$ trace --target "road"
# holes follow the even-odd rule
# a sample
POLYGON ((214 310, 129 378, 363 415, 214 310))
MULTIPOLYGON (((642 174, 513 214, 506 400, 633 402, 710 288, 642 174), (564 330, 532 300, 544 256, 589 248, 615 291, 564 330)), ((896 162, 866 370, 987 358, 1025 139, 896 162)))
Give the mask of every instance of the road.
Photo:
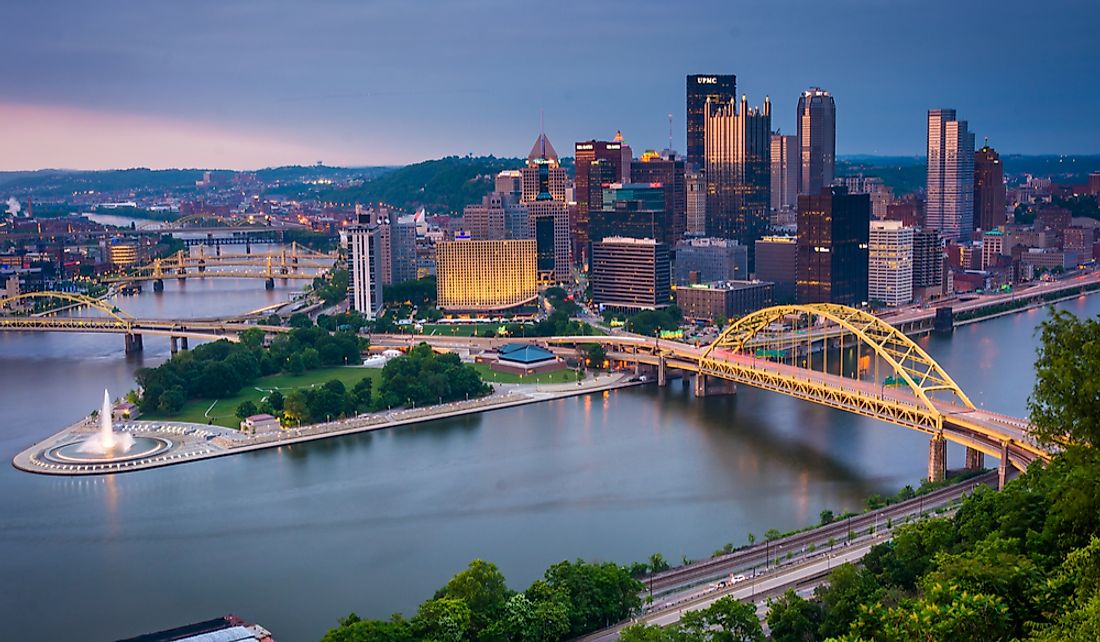
MULTIPOLYGON (((887 541, 893 527, 945 508, 982 484, 995 487, 997 481, 996 472, 991 472, 904 502, 774 541, 756 545, 737 552, 657 574, 645 580, 647 587, 653 586, 654 601, 648 612, 634 621, 665 626, 677 622, 683 612, 706 608, 716 600, 729 595, 739 600, 760 600, 778 595, 790 588, 801 588, 822 583, 833 568, 844 563, 859 561, 874 545, 887 541), (734 574, 740 574, 748 578, 727 588, 719 588, 710 583, 734 574), (860 534, 845 545, 849 531, 860 534), (785 559, 788 552, 796 553, 789 560, 785 559), (840 543, 829 546, 830 538, 840 543), (775 568, 776 559, 784 560, 775 568), (874 527, 874 533, 867 532, 874 527)), ((620 623, 582 638, 586 642, 612 642, 629 622, 620 623)))

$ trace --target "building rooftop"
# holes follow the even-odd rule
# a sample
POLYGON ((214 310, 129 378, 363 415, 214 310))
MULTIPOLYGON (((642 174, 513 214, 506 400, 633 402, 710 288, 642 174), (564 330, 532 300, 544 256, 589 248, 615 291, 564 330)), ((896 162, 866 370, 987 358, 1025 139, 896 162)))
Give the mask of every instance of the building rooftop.
POLYGON ((527 158, 529 162, 544 162, 551 161, 558 164, 559 158, 557 153, 545 133, 540 133, 533 146, 527 158))
POLYGON ((498 349, 499 359, 503 361, 522 363, 527 365, 544 361, 556 359, 555 355, 550 351, 538 346, 521 344, 507 344, 498 349))

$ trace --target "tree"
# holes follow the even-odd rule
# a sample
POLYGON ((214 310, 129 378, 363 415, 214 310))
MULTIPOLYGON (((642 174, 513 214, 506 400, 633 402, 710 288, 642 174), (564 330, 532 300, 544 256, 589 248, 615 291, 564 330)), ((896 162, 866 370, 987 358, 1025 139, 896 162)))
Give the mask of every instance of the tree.
POLYGON ((298 376, 304 373, 305 369, 301 356, 302 355, 296 353, 290 355, 287 361, 287 369, 288 373, 294 376, 298 376))
POLYGON ((781 533, 778 529, 772 528, 765 531, 765 536, 766 540, 772 541, 781 538, 781 533))
POLYGON ((436 599, 451 598, 462 600, 470 609, 470 633, 475 636, 501 615, 505 604, 513 593, 507 586, 504 576, 495 565, 480 559, 475 559, 462 571, 457 574, 441 589, 436 594, 436 599))
POLYGON ((416 614, 410 622, 413 634, 417 639, 438 642, 462 642, 468 634, 470 626, 471 611, 468 605, 461 599, 444 597, 428 601, 421 604, 416 614))
POLYGON ((182 387, 175 386, 164 391, 159 397, 159 402, 158 409, 167 414, 175 414, 181 410, 186 401, 186 396, 182 387))
POLYGON ((644 588, 643 584, 630 576, 627 570, 611 563, 594 564, 578 560, 574 562, 561 562, 550 567, 545 574, 545 582, 549 589, 560 590, 569 602, 570 636, 578 636, 624 619, 641 607, 640 593, 644 588))
POLYGON ((680 626, 689 639, 704 642, 764 642, 764 635, 756 611, 755 604, 751 602, 740 602, 729 595, 717 600, 705 609, 686 612, 681 617, 680 626))
POLYGON ((821 511, 819 515, 820 519, 820 525, 823 526, 833 522, 835 520, 835 516, 832 510, 825 509, 821 511))
POLYGON ((882 590, 875 579, 868 573, 847 563, 835 568, 829 577, 829 584, 816 589, 815 596, 822 606, 822 618, 819 631, 820 637, 825 638, 843 635, 859 615, 860 605, 876 601, 882 590))
POLYGON ((859 616, 852 626, 852 631, 865 639, 887 642, 907 642, 911 640, 933 640, 937 642, 969 642, 973 640, 985 640, 996 641, 1013 639, 1008 609, 998 597, 962 590, 957 587, 936 583, 929 586, 920 598, 904 601, 894 607, 888 607, 881 602, 871 606, 861 603, 859 616))
POLYGON ((678 627, 662 627, 658 625, 649 625, 642 623, 636 623, 623 628, 618 637, 618 642, 687 642, 688 637, 682 634, 678 627))
POLYGON ((243 420, 250 416, 258 414, 258 409, 255 403, 249 399, 238 404, 235 414, 239 419, 243 420))
POLYGON ((284 402, 284 397, 280 390, 275 389, 267 396, 267 401, 276 412, 280 412, 283 410, 284 402))
POLYGON ((769 601, 769 609, 767 619, 773 642, 812 642, 817 639, 817 633, 821 618, 821 608, 817 603, 806 600, 798 596, 791 588, 785 594, 773 601, 769 601))
POLYGON ((649 559, 649 567, 651 572, 654 573, 662 572, 671 568, 668 562, 664 559, 662 554, 658 552, 651 555, 649 559))
POLYGON ((755 533, 749 532, 747 534, 747 539, 749 544, 752 545, 755 543, 756 539, 755 533))
POLYGON ((293 328, 309 328, 314 326, 313 322, 307 314, 299 312, 293 314, 288 321, 288 325, 293 328))
POLYGON ((598 369, 602 368, 604 362, 607 358, 607 354, 605 348, 600 344, 591 344, 585 348, 586 363, 590 367, 598 369))
POLYGON ((1100 379, 1095 375, 1100 369, 1100 319, 1079 319, 1066 311, 1052 310, 1051 317, 1041 324, 1041 341, 1035 366, 1036 382, 1028 403, 1033 435, 1045 444, 1061 443, 1078 444, 1093 447, 1100 446, 1100 379))
POLYGON ((365 410, 369 408, 371 403, 373 382, 372 378, 368 377, 364 377, 354 385, 353 392, 357 405, 360 410, 365 410))
POLYGON ((286 396, 284 403, 283 415, 289 423, 295 424, 310 423, 311 417, 306 398, 302 390, 295 390, 286 396))
POLYGON ((409 623, 397 616, 392 621, 362 620, 353 613, 341 620, 339 627, 328 631, 320 642, 414 642, 409 623))

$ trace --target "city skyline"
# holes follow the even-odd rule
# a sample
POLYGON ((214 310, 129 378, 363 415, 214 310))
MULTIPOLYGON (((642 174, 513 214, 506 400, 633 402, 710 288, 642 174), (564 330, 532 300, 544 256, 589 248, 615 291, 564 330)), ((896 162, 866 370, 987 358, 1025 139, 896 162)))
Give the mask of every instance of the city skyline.
POLYGON ((13 28, 0 47, 6 91, 0 102, 0 137, 8 150, 0 169, 154 167, 217 167, 247 169, 285 164, 386 165, 468 153, 513 156, 526 147, 543 114, 552 139, 568 141, 608 138, 618 129, 636 150, 667 147, 671 113, 673 148, 685 152, 684 77, 697 73, 735 74, 739 93, 772 98, 775 130, 793 134, 797 97, 807 86, 826 86, 843 107, 837 125, 837 154, 921 155, 924 112, 950 106, 967 115, 976 132, 1004 153, 1090 153, 1100 133, 1087 114, 1100 90, 1076 81, 1095 67, 1098 55, 1089 30, 1100 8, 1009 3, 992 14, 979 7, 956 7, 956 19, 942 25, 934 6, 914 4, 848 11, 791 2, 767 8, 707 3, 678 8, 646 3, 607 8, 564 6, 532 9, 491 2, 458 8, 442 4, 430 8, 333 2, 321 8, 287 5, 261 13, 232 2, 171 8, 119 2, 91 5, 63 2, 4 7, 0 15, 13 28), (596 24, 606 19, 632 48, 634 63, 611 72, 586 63, 605 43, 576 32, 576 24, 596 24), (532 22, 550 35, 555 55, 542 58, 525 54, 532 22), (1024 102, 1050 116, 1038 122, 1005 105, 1024 102), (1029 93, 1020 78, 1042 77, 1047 91, 1029 93), (1028 48, 987 46, 990 40, 1035 42, 1028 48), (934 27, 942 39, 932 48, 918 35, 934 27), (832 37, 841 31, 862 34, 853 40, 832 37), (666 46, 645 46, 658 37, 666 46))

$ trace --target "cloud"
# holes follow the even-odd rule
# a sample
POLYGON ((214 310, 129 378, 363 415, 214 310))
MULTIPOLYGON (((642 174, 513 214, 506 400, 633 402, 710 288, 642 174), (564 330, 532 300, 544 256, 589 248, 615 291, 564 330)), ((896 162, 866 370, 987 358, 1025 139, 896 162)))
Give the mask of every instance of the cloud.
POLYGON ((342 150, 337 146, 305 143, 292 136, 256 129, 221 126, 169 117, 137 115, 77 108, 9 103, 0 103, 0 136, 4 149, 0 169, 11 170, 50 168, 77 169, 203 167, 250 169, 290 164, 310 164, 318 161, 346 164, 364 164, 368 159, 356 156, 354 150, 342 150))

